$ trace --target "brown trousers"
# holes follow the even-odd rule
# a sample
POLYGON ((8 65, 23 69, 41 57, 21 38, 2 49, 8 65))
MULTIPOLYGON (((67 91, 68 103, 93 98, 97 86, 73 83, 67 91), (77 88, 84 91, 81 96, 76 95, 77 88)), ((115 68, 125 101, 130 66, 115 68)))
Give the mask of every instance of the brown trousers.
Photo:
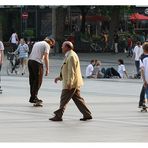
POLYGON ((73 89, 69 90, 67 89, 63 89, 61 95, 60 105, 59 109, 54 112, 54 113, 57 117, 62 118, 64 111, 66 108, 66 106, 70 100, 72 98, 74 102, 79 110, 83 115, 85 117, 90 117, 91 115, 91 113, 87 107, 85 102, 84 100, 80 95, 80 90, 78 89, 73 89))

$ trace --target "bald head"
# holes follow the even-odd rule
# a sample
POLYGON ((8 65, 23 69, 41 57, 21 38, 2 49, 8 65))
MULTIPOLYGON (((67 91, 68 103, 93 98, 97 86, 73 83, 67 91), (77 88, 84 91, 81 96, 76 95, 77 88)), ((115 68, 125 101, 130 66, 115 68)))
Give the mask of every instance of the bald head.
POLYGON ((64 43, 63 41, 62 48, 63 53, 65 53, 70 50, 73 50, 74 49, 73 44, 69 41, 65 41, 64 43))

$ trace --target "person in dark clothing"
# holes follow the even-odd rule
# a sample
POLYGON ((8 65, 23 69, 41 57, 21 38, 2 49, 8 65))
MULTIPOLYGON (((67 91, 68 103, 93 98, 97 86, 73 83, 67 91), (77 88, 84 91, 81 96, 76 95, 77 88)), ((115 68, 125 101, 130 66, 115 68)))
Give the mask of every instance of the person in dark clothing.
POLYGON ((139 103, 139 108, 143 107, 143 106, 145 103, 145 88, 143 84, 140 94, 140 98, 139 103))
POLYGON ((107 68, 106 71, 104 67, 103 69, 102 67, 101 72, 104 73, 104 78, 113 78, 111 77, 116 76, 120 78, 121 78, 120 74, 112 67, 111 68, 107 68))

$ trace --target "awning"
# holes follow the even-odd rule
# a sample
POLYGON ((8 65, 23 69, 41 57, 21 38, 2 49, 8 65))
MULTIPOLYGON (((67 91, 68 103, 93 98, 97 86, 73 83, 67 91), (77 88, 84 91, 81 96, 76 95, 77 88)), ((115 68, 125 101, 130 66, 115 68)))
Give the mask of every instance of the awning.
POLYGON ((133 13, 135 14, 131 14, 129 17, 130 20, 133 21, 137 21, 148 20, 148 16, 143 15, 138 13, 133 13))

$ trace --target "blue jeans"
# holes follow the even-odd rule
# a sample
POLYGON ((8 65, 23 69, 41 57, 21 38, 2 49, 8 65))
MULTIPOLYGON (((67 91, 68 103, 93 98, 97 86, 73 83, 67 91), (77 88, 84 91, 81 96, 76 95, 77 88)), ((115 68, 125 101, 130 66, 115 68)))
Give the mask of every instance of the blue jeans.
POLYGON ((145 89, 146 98, 148 99, 148 85, 145 89))
POLYGON ((136 71, 137 71, 137 75, 140 74, 140 62, 139 61, 135 61, 136 71))

